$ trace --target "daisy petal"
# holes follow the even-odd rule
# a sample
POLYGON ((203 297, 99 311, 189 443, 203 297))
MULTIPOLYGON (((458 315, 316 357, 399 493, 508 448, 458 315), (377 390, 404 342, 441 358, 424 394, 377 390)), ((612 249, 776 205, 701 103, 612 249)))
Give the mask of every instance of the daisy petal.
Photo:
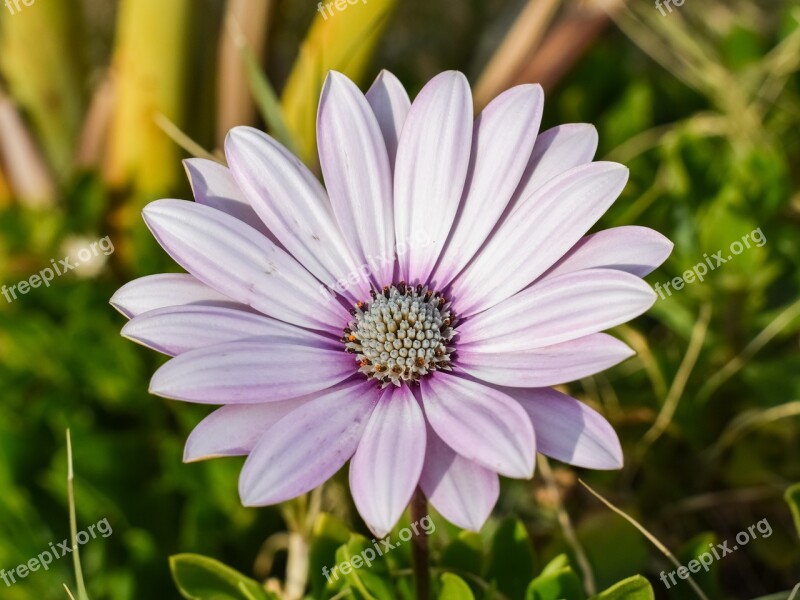
POLYGON ((477 464, 456 453, 429 427, 427 431, 427 447, 424 466, 419 485, 431 503, 446 519, 459 527, 475 531, 479 531, 487 519, 499 496, 499 479, 496 473, 477 464))
POLYGON ((301 326, 338 333, 341 323, 346 323, 349 316, 342 306, 328 296, 322 286, 290 256, 252 228, 238 220, 220 211, 191 202, 178 200, 161 200, 148 204, 143 211, 145 220, 156 238, 172 258, 198 279, 220 292, 272 317, 301 326))
POLYGON ((463 197, 445 248, 441 254, 434 278, 439 289, 444 288, 463 268, 476 253, 502 215, 522 175, 534 145, 541 120, 544 103, 543 89, 538 85, 521 85, 506 91, 490 102, 474 123, 472 138, 472 154, 463 197))
POLYGON ((278 503, 299 496, 322 484, 340 469, 355 451, 379 394, 372 382, 359 381, 340 385, 290 413, 267 431, 250 454, 242 470, 239 483, 240 498, 245 506, 260 506, 278 503))
POLYGON ((367 100, 353 82, 340 73, 331 70, 322 89, 317 120, 317 134, 321 168, 336 218, 351 250, 361 264, 369 265, 371 273, 375 278, 372 283, 377 287, 391 281, 394 269, 394 235, 392 193, 392 175, 385 142, 376 118, 367 100))
POLYGON ((602 331, 626 322, 642 314, 654 304, 656 295, 649 285, 636 276, 609 269, 592 269, 552 277, 535 284, 496 306, 473 317, 459 326, 459 348, 484 352, 515 352, 552 345, 602 331))
POLYGON ((476 258, 455 281, 451 289, 452 296, 459 299, 459 310, 462 316, 468 316, 494 306, 524 288, 543 273, 577 242, 611 205, 624 188, 628 175, 628 169, 616 163, 597 162, 572 169, 547 183, 522 202, 509 218, 497 229, 476 258))
POLYGON ((622 342, 606 334, 598 333, 555 345, 519 352, 488 353, 459 349, 458 366, 471 376, 493 384, 514 387, 543 387, 557 385, 587 377, 607 369, 636 354, 622 342))
POLYGON ((536 432, 538 451, 557 460, 580 467, 599 470, 610 470, 623 468, 623 454, 617 434, 607 420, 589 406, 553 389, 547 388, 532 389, 528 388, 499 388, 519 402, 529 415, 536 432))
POLYGON ((149 311, 169 306, 192 305, 221 306, 245 310, 252 309, 231 299, 201 282, 190 274, 160 274, 145 276, 127 283, 117 290, 109 301, 111 305, 129 319, 149 311))
POLYGON ((401 516, 418 484, 425 457, 426 426, 422 411, 417 401, 407 386, 385 390, 371 415, 350 465, 350 488, 358 511, 373 533, 379 538, 386 536, 401 516))
POLYGON ((509 396, 483 384, 451 374, 434 373, 431 377, 421 380, 421 392, 427 419, 440 438, 457 453, 491 470, 510 477, 529 478, 533 475, 535 452, 535 439, 533 427, 522 408, 509 396))
POLYGON ((596 152, 598 144, 598 135, 594 125, 577 123, 561 125, 550 129, 540 134, 533 149, 515 195, 515 202, 529 197, 544 184, 572 168, 591 162, 596 152))
POLYGON ((370 105, 378 121, 387 149, 390 165, 393 171, 400 133, 411 105, 408 94, 396 76, 386 70, 382 70, 366 94, 366 98, 370 105))
POLYGON ((329 288, 337 287, 348 292, 351 300, 369 292, 368 280, 362 278, 356 284, 349 280, 348 275, 358 276, 360 273, 337 224, 325 190, 313 174, 289 151, 268 135, 250 127, 235 127, 225 139, 225 151, 233 176, 256 212, 289 252, 309 271, 329 288))
POLYGON ((224 212, 246 223, 266 236, 277 245, 281 245, 254 211, 236 183, 229 169, 223 165, 211 160, 199 158, 191 158, 183 161, 196 202, 224 212))
POLYGON ((317 333, 260 315, 229 308, 202 306, 177 306, 153 310, 132 319, 122 329, 123 336, 162 353, 173 356, 202 347, 254 337, 269 336, 282 343, 326 347, 335 350, 342 347, 336 342, 317 333))
POLYGON ((673 248, 673 243, 661 234, 649 228, 637 226, 623 226, 605 230, 583 237, 542 277, 540 281, 563 274, 585 269, 602 268, 614 269, 627 272, 639 277, 644 277, 652 272, 666 260, 673 248))
POLYGON ((394 194, 395 228, 401 276, 411 283, 425 283, 433 269, 449 232, 459 205, 469 164, 472 129, 472 102, 469 86, 463 74, 452 71, 438 75, 425 85, 411 106, 400 137, 395 167, 394 194))
POLYGON ((354 373, 355 365, 351 355, 324 347, 300 346, 279 342, 272 338, 251 338, 190 351, 173 358, 156 371, 151 380, 150 393, 171 399, 210 404, 231 403, 258 403, 284 400, 315 392, 339 383, 354 373))
POLYGON ((186 441, 183 460, 188 463, 222 456, 245 456, 249 454, 266 431, 281 419, 292 411, 315 398, 318 394, 284 401, 246 405, 226 405, 214 411, 196 426, 186 441))

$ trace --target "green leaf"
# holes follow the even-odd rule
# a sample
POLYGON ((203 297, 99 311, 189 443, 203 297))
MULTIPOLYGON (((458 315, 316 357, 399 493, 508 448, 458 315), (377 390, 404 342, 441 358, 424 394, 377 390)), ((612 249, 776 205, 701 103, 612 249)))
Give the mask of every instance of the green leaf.
POLYGON ((452 573, 444 573, 441 578, 442 586, 438 596, 438 600, 474 600, 474 596, 470 588, 463 579, 452 573))
MULTIPOLYGON (((312 532, 309 553, 309 574, 311 587, 315 597, 320 597, 328 584, 323 569, 330 569, 336 565, 336 552, 339 547, 348 542, 350 533, 345 524, 335 517, 326 513, 320 513, 316 520, 312 532)), ((328 588, 339 589, 340 585, 333 585, 328 588)))
POLYGON ((442 568, 473 573, 479 576, 482 572, 483 560, 483 541, 478 533, 467 531, 461 531, 456 539, 451 542, 445 547, 440 560, 440 564, 442 568))
POLYGON ((384 557, 379 555, 375 547, 371 542, 361 535, 353 534, 348 542, 337 549, 336 554, 336 564, 332 569, 330 577, 336 581, 342 576, 345 583, 351 586, 356 596, 368 600, 394 600, 395 596, 390 580, 389 570, 384 557))
POLYGON ((580 579, 568 565, 555 570, 550 569, 548 573, 544 572, 532 581, 528 587, 526 594, 526 600, 584 600, 585 597, 580 579))
POLYGON ((800 483, 796 483, 788 488, 785 493, 785 499, 789 506, 792 513, 795 525, 795 526, 800 537, 800 483))
POLYGON ((539 576, 548 575, 555 573, 561 570, 566 567, 570 566, 569 558, 567 554, 563 553, 558 555, 549 562, 542 570, 539 576))
POLYGON ((497 583, 497 588, 511 599, 524 598, 527 587, 535 572, 535 555, 525 527, 519 520, 510 517, 500 525, 492 540, 487 571, 487 579, 497 583))
MULTIPOLYGON (((707 532, 699 534, 680 547, 676 553, 676 557, 679 563, 686 565, 695 574, 691 576, 711 600, 720 597, 719 586, 716 576, 717 571, 716 562, 709 563, 708 567, 704 567, 712 558, 710 547, 716 544, 717 539, 715 534, 707 532), (706 555, 705 563, 700 559, 706 555), (695 566, 692 562, 696 563, 701 566, 695 566)), ((684 591, 674 587, 671 591, 674 598, 679 598, 684 591)))
POLYGON ((211 558, 193 554, 178 554, 170 557, 170 566, 175 583, 183 597, 192 600, 276 600, 274 595, 270 594, 260 586, 258 582, 243 575, 237 571, 211 558))
POLYGON ((616 584, 595 596, 593 600, 655 600, 654 592, 650 583, 642 575, 635 575, 616 584))

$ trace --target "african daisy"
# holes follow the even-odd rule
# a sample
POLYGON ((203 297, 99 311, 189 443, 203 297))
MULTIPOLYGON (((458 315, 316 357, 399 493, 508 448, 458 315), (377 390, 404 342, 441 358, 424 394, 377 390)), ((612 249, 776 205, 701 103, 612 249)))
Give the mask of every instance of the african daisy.
POLYGON ((350 484, 356 507, 377 537, 389 533, 418 486, 443 516, 463 528, 480 529, 498 498, 498 477, 531 478, 536 451, 571 464, 594 469, 619 469, 623 458, 616 432, 594 409, 551 388, 609 368, 634 354, 625 344, 602 332, 648 310, 656 296, 642 278, 667 258, 672 244, 660 234, 642 227, 620 227, 585 235, 623 190, 629 172, 620 164, 593 161, 598 136, 590 124, 563 125, 538 134, 544 97, 539 85, 521 85, 499 95, 475 120, 468 81, 460 72, 443 72, 423 87, 413 104, 395 76, 383 71, 365 96, 342 73, 330 72, 320 98, 317 133, 324 188, 308 168, 270 136, 249 127, 233 128, 224 144, 228 167, 202 159, 185 161, 196 201, 158 200, 144 208, 144 219, 160 244, 187 273, 153 275, 128 283, 115 294, 111 303, 130 319, 122 334, 172 357, 152 378, 150 392, 175 400, 223 405, 199 424, 186 443, 185 460, 246 454, 240 480, 240 498, 248 507, 285 501, 319 486, 350 461, 350 484))

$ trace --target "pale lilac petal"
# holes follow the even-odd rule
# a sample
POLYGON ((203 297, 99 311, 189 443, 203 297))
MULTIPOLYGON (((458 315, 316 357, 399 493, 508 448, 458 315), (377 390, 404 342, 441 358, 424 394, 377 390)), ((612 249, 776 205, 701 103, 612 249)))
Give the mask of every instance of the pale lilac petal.
POLYGON ((248 225, 220 211, 192 202, 177 200, 161 200, 150 203, 144 210, 144 218, 157 240, 173 259, 198 279, 222 293, 272 317, 301 326, 338 333, 349 318, 347 311, 337 302, 328 297, 321 285, 290 256, 248 225))
POLYGON ((475 531, 479 531, 489 516, 499 496, 499 477, 496 473, 456 453, 429 427, 427 433, 427 447, 424 466, 420 479, 420 487, 432 505, 449 521, 459 527, 475 531))
POLYGON ((378 121, 388 153, 390 165, 393 171, 396 158, 398 144, 400 135, 411 104, 407 92, 397 77, 387 70, 382 70, 365 95, 378 121))
POLYGON ((310 272, 331 289, 337 287, 351 299, 363 297, 369 290, 368 279, 363 277, 336 222, 330 202, 324 189, 317 179, 300 160, 267 134, 250 127, 235 127, 225 139, 225 151, 233 176, 256 212, 289 252, 310 272))
POLYGON ((518 401, 530 416, 537 438, 537 451, 561 461, 580 467, 601 470, 621 469, 623 465, 623 454, 617 434, 605 418, 589 406, 551 388, 510 388, 504 387, 500 389, 518 401))
POLYGON ((476 258, 453 283, 450 295, 458 301, 457 309, 462 316, 468 316, 494 306, 527 286, 566 253, 607 210, 622 191, 628 178, 628 170, 622 165, 606 162, 597 162, 572 169, 541 187, 526 201, 496 230, 476 258))
POLYGON ((459 454, 491 470, 510 477, 529 478, 533 475, 536 444, 533 427, 520 405, 507 395, 481 383, 452 374, 435 373, 421 382, 421 393, 427 418, 433 428, 443 441, 459 454))
POLYGON ((637 226, 622 226, 605 230, 583 237, 549 270, 541 277, 539 281, 560 275, 585 269, 602 268, 614 269, 627 272, 639 277, 644 277, 653 271, 665 261, 673 249, 673 243, 661 234, 649 228, 637 226))
POLYGON ((648 284, 634 275, 609 269, 594 269, 569 273, 540 281, 503 302, 471 318, 459 326, 459 350, 474 350, 482 352, 515 352, 552 345, 602 331, 626 322, 642 314, 654 304, 656 295, 648 284))
POLYGON ((257 404, 227 405, 215 410, 198 424, 187 439, 184 450, 184 462, 193 462, 212 458, 230 456, 245 456, 249 454, 267 430, 289 413, 306 403, 329 391, 326 390, 320 393, 283 401, 257 404))
POLYGON ((245 506, 260 506, 278 503, 299 496, 322 484, 339 470, 355 451, 379 394, 373 382, 358 381, 340 385, 290 413, 267 431, 249 455, 242 470, 239 483, 240 498, 245 506))
POLYGON ((411 106, 400 137, 395 167, 394 188, 395 227, 401 276, 411 283, 423 283, 427 282, 451 228, 461 197, 469 164, 473 120, 471 92, 466 78, 459 72, 449 71, 435 77, 425 85, 411 106))
POLYGON ((228 308, 190 305, 163 308, 150 311, 132 319, 122 329, 123 336, 168 355, 175 356, 194 349, 253 337, 268 336, 280 343, 325 347, 339 351, 343 346, 332 338, 325 337, 316 332, 304 329, 261 315, 228 308))
POLYGON ((110 304, 128 319, 149 311, 165 307, 187 305, 222 306, 244 310, 252 310, 245 305, 238 303, 201 282, 192 275, 183 273, 172 274, 168 273, 145 276, 127 283, 117 290, 110 300, 110 304))
POLYGON ((433 279, 440 290, 447 285, 474 256, 501 217, 522 175, 534 145, 541 120, 544 103, 543 89, 538 85, 521 85, 506 91, 490 102, 474 123, 470 164, 463 197, 447 243, 442 253, 433 279))
POLYGON ((460 349, 458 355, 458 367, 470 375, 489 383, 514 387, 544 387, 562 384, 590 376, 607 369, 629 358, 635 354, 626 344, 606 334, 599 333, 551 346, 519 352, 504 352, 490 353, 460 349))
POLYGON ((355 504, 360 514, 373 533, 378 537, 386 536, 399 519, 417 487, 425 458, 426 436, 425 420, 420 406, 407 386, 392 387, 384 391, 371 416, 350 465, 350 486, 355 504))
POLYGON ((264 223, 255 212, 236 183, 229 169, 220 163, 208 159, 198 158, 191 158, 183 161, 188 176, 195 200, 199 203, 216 209, 226 213, 246 223, 268 237, 275 245, 281 245, 264 223))
POLYGON ((214 404, 242 403, 247 404, 284 400, 315 392, 339 383, 354 373, 357 366, 351 354, 322 347, 298 346, 279 342, 272 338, 252 338, 244 340, 200 348, 177 356, 158 369, 151 379, 150 392, 163 397, 191 402, 214 404))
POLYGON ((557 126, 542 133, 537 139, 516 193, 514 202, 530 197, 541 186, 570 169, 591 162, 596 152, 598 144, 598 135, 594 125, 577 123, 557 126))
POLYGON ((353 82, 340 73, 331 70, 323 86, 317 118, 317 135, 321 168, 334 213, 351 251, 361 264, 369 265, 374 285, 379 288, 392 280, 395 253, 392 194, 392 174, 385 142, 375 115, 366 99, 353 82))

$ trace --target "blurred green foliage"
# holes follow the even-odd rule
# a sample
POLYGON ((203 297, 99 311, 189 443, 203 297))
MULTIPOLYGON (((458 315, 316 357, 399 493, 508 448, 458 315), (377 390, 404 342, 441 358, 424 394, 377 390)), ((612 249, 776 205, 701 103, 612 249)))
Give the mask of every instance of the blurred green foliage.
MULTIPOLYGON (((783 492, 800 479, 800 344, 800 234, 800 5, 796 0, 713 2, 690 1, 665 18, 648 1, 626 9, 547 98, 543 129, 564 122, 595 122, 601 135, 599 157, 623 162, 631 168, 630 185, 598 227, 635 224, 652 227, 676 242, 672 257, 648 280, 663 284, 758 228, 767 240, 657 303, 649 314, 615 332, 639 352, 636 358, 611 371, 572 385, 569 391, 605 413, 621 436, 627 462, 623 472, 580 474, 654 533, 684 564, 714 541, 727 540, 764 518, 774 531, 720 561, 696 579, 710 598, 748 598, 793 588, 800 572, 798 491, 783 492)), ((117 247, 99 273, 71 273, 10 303, 0 302, 0 568, 10 570, 68 536, 63 429, 72 428, 79 527, 107 517, 115 533, 81 548, 90 598, 165 598, 228 585, 228 599, 252 587, 252 580, 283 579, 287 561, 283 535, 302 505, 254 510, 241 507, 236 486, 241 459, 182 465, 182 442, 207 409, 149 397, 146 383, 162 359, 118 336, 123 319, 107 305, 113 291, 134 276, 176 269, 146 232, 137 212, 143 203, 161 196, 191 197, 177 161, 141 175, 148 185, 110 180, 103 160, 78 166, 69 160, 92 80, 84 75, 83 51, 96 78, 110 62, 115 49, 95 41, 112 38, 117 14, 90 0, 57 18, 51 35, 35 32, 67 3, 40 0, 18 15, 0 11, 1 84, 29 123, 59 186, 59 198, 45 209, 32 208, 18 197, 4 202, 0 184, 0 282, 11 286, 65 255, 69 239, 95 240, 109 234, 117 247), (83 49, 64 23, 83 20, 94 39, 83 49), (194 554, 215 558, 242 574, 194 554)), ((434 515, 438 528, 431 538, 435 591, 439 598, 582 599, 589 566, 599 598, 690 598, 686 583, 666 591, 657 575, 672 565, 634 529, 577 487, 573 468, 554 465, 550 488, 539 473, 532 482, 505 481, 494 517, 479 535, 461 532, 434 515), (564 535, 563 514, 570 517, 576 539, 564 535)), ((382 67, 396 72, 413 94, 437 71, 456 67, 475 79, 521 4, 482 0, 435 3, 410 0, 398 3, 369 61, 363 59, 364 84, 382 67)), ((371 569, 362 569, 329 586, 320 573, 368 544, 346 492, 346 474, 340 473, 321 494, 323 510, 307 533, 313 597, 411 598, 410 557, 402 547, 371 569)), ((181 115, 186 134, 209 147, 214 102, 208 89, 208 40, 189 34, 195 24, 204 32, 224 8, 220 0, 198 0, 196 13, 175 2, 177 24, 149 5, 161 27, 138 29, 190 47, 160 68, 193 76, 163 82, 157 94, 181 115)), ((281 2, 275 7, 267 54, 267 80, 283 90, 317 8, 313 3, 281 2)), ((73 581, 68 559, 9 588, 0 582, 0 597, 14 600, 65 598, 61 584, 73 581)), ((147 122, 139 135, 150 137, 163 157, 179 152, 147 122)), ((152 47, 139 60, 159 61, 152 47)))

